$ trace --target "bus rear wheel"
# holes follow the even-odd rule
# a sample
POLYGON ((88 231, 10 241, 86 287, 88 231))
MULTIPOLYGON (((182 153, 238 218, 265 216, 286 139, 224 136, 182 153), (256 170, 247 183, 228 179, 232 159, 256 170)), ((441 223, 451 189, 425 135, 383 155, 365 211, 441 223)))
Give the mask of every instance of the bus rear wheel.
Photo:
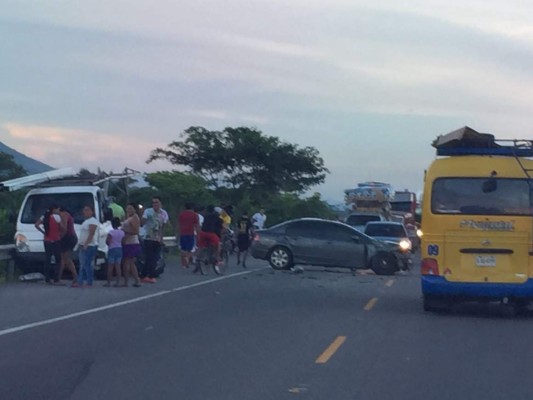
POLYGON ((451 299, 445 299, 437 297, 430 295, 423 295, 423 310, 426 312, 448 312, 452 310, 453 303, 451 299))

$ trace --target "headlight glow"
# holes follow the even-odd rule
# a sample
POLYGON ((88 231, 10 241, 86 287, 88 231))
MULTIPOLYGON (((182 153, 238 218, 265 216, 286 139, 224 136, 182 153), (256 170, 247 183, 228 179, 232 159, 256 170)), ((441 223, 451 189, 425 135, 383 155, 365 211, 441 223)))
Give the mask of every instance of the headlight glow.
POLYGON ((21 252, 29 251, 29 247, 27 241, 27 237, 21 234, 17 234, 15 237, 15 245, 18 251, 21 252))
POLYGON ((401 250, 406 251, 411 249, 411 242, 408 240, 405 239, 400 241, 399 246, 401 250))
POLYGON ((417 229, 416 233, 419 238, 422 238, 423 234, 423 231, 421 229, 417 229))

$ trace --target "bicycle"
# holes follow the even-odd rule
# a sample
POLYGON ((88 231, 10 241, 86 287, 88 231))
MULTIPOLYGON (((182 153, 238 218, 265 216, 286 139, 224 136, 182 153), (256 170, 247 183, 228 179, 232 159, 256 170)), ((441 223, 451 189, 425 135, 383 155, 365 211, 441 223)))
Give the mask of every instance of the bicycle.
POLYGON ((233 233, 230 229, 226 229, 222 234, 221 247, 221 262, 214 269, 216 274, 222 275, 226 272, 229 265, 229 259, 230 255, 233 251, 233 233))
POLYGON ((210 267, 218 275, 222 275, 226 273, 229 263, 229 258, 232 246, 232 232, 229 230, 225 230, 222 234, 220 250, 221 261, 218 262, 218 255, 217 253, 218 249, 212 245, 207 246, 209 247, 198 248, 195 260, 195 268, 192 273, 200 272, 203 275, 207 275, 210 267))
POLYGON ((196 252, 195 263, 195 268, 192 273, 200 272, 202 276, 203 275, 208 275, 209 268, 212 268, 217 274, 218 254, 218 250, 214 245, 210 245, 206 247, 198 248, 196 252))

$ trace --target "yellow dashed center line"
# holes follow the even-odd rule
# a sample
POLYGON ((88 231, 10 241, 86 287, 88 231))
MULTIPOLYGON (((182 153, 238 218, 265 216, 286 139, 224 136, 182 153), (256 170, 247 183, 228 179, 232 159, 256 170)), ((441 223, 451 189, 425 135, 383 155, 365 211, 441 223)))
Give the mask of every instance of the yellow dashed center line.
POLYGON ((378 298, 376 297, 374 297, 365 305, 364 310, 366 311, 370 311, 375 306, 378 301, 378 298))
POLYGON ((346 340, 346 336, 338 336, 324 352, 316 359, 315 363, 318 364, 323 364, 327 363, 332 356, 333 356, 346 340))
POLYGON ((395 280, 391 279, 387 281, 385 285, 388 287, 392 287, 393 283, 394 285, 395 280))

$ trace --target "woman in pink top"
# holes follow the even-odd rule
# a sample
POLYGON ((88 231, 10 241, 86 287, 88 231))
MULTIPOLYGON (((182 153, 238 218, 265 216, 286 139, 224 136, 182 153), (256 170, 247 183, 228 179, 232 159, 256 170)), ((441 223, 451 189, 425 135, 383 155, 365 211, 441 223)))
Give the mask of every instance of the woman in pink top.
POLYGON ((121 265, 123 256, 122 243, 126 233, 120 228, 121 224, 120 218, 116 217, 112 221, 113 230, 110 231, 107 237, 108 252, 107 283, 103 285, 110 288, 111 284, 111 281, 116 270, 116 282, 114 286, 118 288, 121 275, 121 265))

